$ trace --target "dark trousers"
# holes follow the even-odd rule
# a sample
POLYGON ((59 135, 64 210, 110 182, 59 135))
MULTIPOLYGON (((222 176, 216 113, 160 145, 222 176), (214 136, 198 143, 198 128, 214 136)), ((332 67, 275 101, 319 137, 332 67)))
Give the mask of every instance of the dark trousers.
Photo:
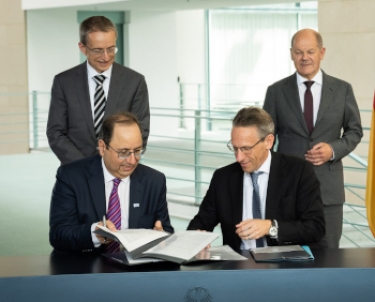
POLYGON ((331 205, 329 206, 324 206, 324 212, 326 227, 326 233, 322 240, 318 244, 319 247, 339 248, 339 242, 342 234, 343 222, 343 205, 331 205))

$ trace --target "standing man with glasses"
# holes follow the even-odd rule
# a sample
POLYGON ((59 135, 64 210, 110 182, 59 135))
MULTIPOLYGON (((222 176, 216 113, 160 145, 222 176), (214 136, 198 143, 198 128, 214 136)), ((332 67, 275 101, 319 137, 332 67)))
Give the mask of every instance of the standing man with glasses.
POLYGON ((236 250, 275 245, 304 244, 313 244, 321 240, 325 232, 325 224, 318 180, 315 175, 312 165, 302 159, 276 153, 270 151, 274 142, 274 125, 271 117, 263 109, 255 107, 248 107, 240 110, 235 117, 232 124, 231 139, 228 144, 228 148, 235 154, 236 162, 215 171, 208 190, 200 206, 198 213, 189 224, 188 229, 196 229, 212 231, 216 225, 220 223, 223 237, 223 245, 227 244, 236 250))
POLYGON ((87 61, 69 70, 63 72, 55 76, 52 88, 50 106, 47 127, 47 135, 50 147, 59 159, 62 165, 72 162, 76 160, 98 154, 97 142, 103 119, 118 110, 133 112, 137 117, 143 130, 142 134, 143 146, 146 147, 149 133, 149 127, 150 119, 148 93, 147 87, 144 77, 135 71, 115 63, 117 32, 116 26, 109 20, 102 16, 93 16, 83 21, 80 26, 80 41, 78 45, 81 52, 87 57, 87 61))
POLYGON ((139 160, 146 150, 142 145, 141 128, 137 119, 132 113, 124 112, 109 116, 104 120, 101 135, 98 143, 100 155, 87 158, 62 166, 57 171, 56 182, 52 193, 50 211, 50 242, 56 252, 114 252, 119 250, 118 244, 94 233, 98 224, 103 225, 103 216, 106 216, 106 226, 112 230, 132 228, 141 228, 163 230, 173 232, 169 217, 166 198, 166 180, 163 174, 149 167, 139 164, 139 160))
POLYGON ((326 235, 320 244, 329 248, 338 248, 342 233, 343 219, 343 205, 345 201, 344 178, 342 158, 354 150, 361 140, 363 134, 358 106, 351 85, 346 82, 328 75, 320 69, 320 63, 325 54, 322 37, 318 32, 310 29, 299 30, 292 38, 290 53, 296 69, 296 73, 275 83, 268 88, 263 108, 270 114, 275 124, 275 133, 278 139, 277 151, 285 154, 297 156, 306 160, 313 164, 315 172, 320 183, 326 223, 326 235))

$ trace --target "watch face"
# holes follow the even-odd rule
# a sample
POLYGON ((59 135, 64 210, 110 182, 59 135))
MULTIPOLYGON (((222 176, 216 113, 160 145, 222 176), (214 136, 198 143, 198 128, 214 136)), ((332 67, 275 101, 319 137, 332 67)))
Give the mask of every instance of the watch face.
POLYGON ((272 226, 269 231, 269 236, 274 237, 277 235, 277 228, 273 226, 272 226))

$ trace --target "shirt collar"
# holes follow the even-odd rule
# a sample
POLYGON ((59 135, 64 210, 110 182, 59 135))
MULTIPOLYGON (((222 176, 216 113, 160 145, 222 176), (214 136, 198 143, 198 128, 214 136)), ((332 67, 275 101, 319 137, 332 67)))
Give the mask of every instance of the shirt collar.
MULTIPOLYGON (((318 72, 311 81, 313 81, 317 84, 322 85, 323 77, 323 75, 321 70, 320 68, 318 72)), ((298 86, 303 85, 305 81, 307 81, 309 80, 303 77, 297 72, 297 82, 298 86)))
MULTIPOLYGON (((87 66, 88 78, 91 79, 95 76, 99 74, 89 63, 87 60, 87 66)), ((107 70, 100 74, 102 74, 103 75, 110 80, 113 66, 113 63, 107 70)))
MULTIPOLYGON (((108 170, 105 165, 103 157, 102 156, 101 163, 102 161, 102 166, 104 177, 104 179, 105 183, 113 181, 116 177, 113 176, 108 170)), ((125 178, 120 179, 123 181, 126 181, 129 177, 129 176, 125 178)))
POLYGON ((268 149, 268 153, 267 158, 264 163, 260 166, 258 170, 257 170, 253 172, 258 173, 260 172, 269 174, 270 172, 271 158, 272 156, 270 151, 268 149))

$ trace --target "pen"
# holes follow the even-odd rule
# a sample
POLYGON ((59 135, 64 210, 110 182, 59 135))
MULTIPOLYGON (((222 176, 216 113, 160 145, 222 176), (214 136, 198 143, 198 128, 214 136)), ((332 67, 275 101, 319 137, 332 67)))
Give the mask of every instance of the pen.
POLYGON ((103 226, 106 227, 106 217, 104 214, 103 219, 103 226))

